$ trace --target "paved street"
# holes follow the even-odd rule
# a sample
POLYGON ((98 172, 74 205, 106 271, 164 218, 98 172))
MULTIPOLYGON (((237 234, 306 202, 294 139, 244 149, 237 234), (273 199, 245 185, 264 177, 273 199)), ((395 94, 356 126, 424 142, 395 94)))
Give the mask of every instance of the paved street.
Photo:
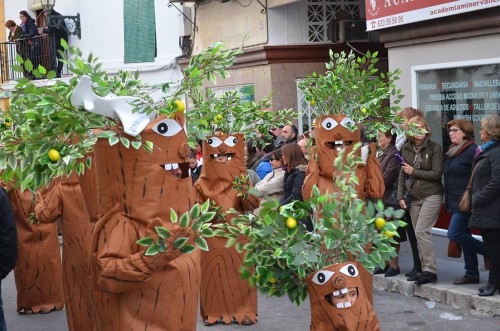
MULTIPOLYGON (((425 300, 414 297, 406 297, 400 294, 380 291, 375 291, 375 306, 381 326, 381 330, 386 331, 416 330, 420 331, 441 330, 466 331, 475 330, 481 331, 485 330, 500 330, 500 319, 477 315, 474 311, 466 309, 457 309, 439 303, 432 309, 426 308, 425 300)), ((259 295, 259 323, 251 327, 246 327, 235 325, 228 326, 218 325, 206 328, 200 320, 198 324, 198 330, 215 331, 239 330, 270 331, 278 330, 295 331, 309 330, 309 309, 307 301, 300 307, 293 305, 286 297, 280 298, 269 298, 259 295)), ((52 330, 61 331, 67 330, 66 319, 64 311, 54 312, 44 315, 17 315, 16 310, 16 301, 14 281, 12 273, 2 283, 2 290, 7 321, 10 331, 52 330)))

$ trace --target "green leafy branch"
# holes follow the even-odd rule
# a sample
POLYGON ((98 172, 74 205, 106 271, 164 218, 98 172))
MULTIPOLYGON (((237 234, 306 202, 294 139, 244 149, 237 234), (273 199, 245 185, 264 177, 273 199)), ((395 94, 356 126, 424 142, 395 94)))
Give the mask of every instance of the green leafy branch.
MULTIPOLYGON (((172 249, 179 249, 182 253, 187 254, 192 252, 197 248, 208 251, 208 245, 205 238, 216 236, 216 232, 212 229, 214 226, 211 222, 216 215, 216 212, 210 211, 211 201, 207 200, 203 205, 196 204, 188 211, 184 213, 179 217, 172 208, 170 212, 170 222, 174 224, 178 224, 180 228, 185 229, 190 228, 194 234, 194 245, 190 244, 188 237, 181 236, 174 239, 172 245, 172 249)), ((171 237, 171 233, 167 228, 160 226, 156 226, 155 230, 158 236, 156 240, 151 237, 144 237, 137 241, 138 245, 148 247, 144 255, 154 255, 165 252, 169 249, 168 239, 171 237)))
MULTIPOLYGON (((366 128, 366 135, 373 138, 379 130, 384 132, 391 129, 391 123, 394 123, 394 117, 399 109, 398 105, 403 97, 401 90, 396 87, 395 83, 399 78, 401 71, 397 69, 393 71, 380 72, 376 65, 379 61, 378 53, 367 52, 365 56, 357 57, 351 51, 348 55, 344 52, 334 54, 330 49, 330 62, 326 63, 327 72, 323 75, 313 74, 299 83, 299 88, 304 92, 306 100, 313 104, 312 111, 318 117, 331 114, 344 114, 350 117, 357 123, 362 123, 366 128)), ((400 130, 398 126, 395 130, 400 130)))
POLYGON ((249 175, 243 175, 239 176, 236 176, 234 180, 232 181, 233 187, 233 189, 237 191, 237 195, 238 197, 242 197, 244 200, 248 200, 248 195, 251 187, 251 183, 249 175))
POLYGON ((74 75, 68 82, 63 80, 51 81, 56 76, 54 71, 47 72, 43 66, 34 67, 30 60, 24 61, 21 56, 16 57, 19 64, 12 67, 14 71, 31 73, 37 78, 47 78, 47 80, 31 80, 25 77, 18 79, 15 89, 5 95, 11 98, 11 107, 8 114, 3 114, 2 120, 6 129, 0 132, 0 161, 1 179, 7 183, 11 182, 14 186, 34 191, 49 183, 52 178, 70 174, 75 171, 81 175, 92 163, 90 153, 98 139, 107 139, 110 145, 120 143, 127 148, 143 148, 150 153, 155 149, 151 141, 142 141, 140 136, 130 137, 112 129, 121 124, 112 119, 89 112, 80 107, 74 108, 69 100, 82 75, 90 76, 95 93, 103 97, 111 93, 140 98, 135 104, 136 110, 140 108, 147 112, 172 113, 179 110, 177 104, 169 102, 169 97, 175 98, 201 85, 204 79, 214 79, 215 72, 227 77, 226 67, 230 65, 239 51, 221 51, 222 44, 217 44, 192 57, 184 78, 177 87, 170 83, 158 85, 145 84, 139 78, 138 72, 119 71, 116 75, 110 76, 103 70, 97 58, 90 54, 85 59, 78 48, 68 46, 66 42, 62 41, 62 46, 68 53, 62 60, 74 75), (159 102, 154 102, 150 95, 159 88, 171 94, 159 102), (50 159, 48 153, 55 149, 61 158, 50 159), (175 91, 171 92, 170 87, 175 87, 175 91))
POLYGON ((314 186, 312 197, 306 202, 297 201, 279 208, 279 203, 275 201, 265 202, 259 216, 249 215, 239 215, 234 221, 234 225, 227 225, 226 231, 249 238, 251 243, 233 242, 238 250, 246 252, 243 266, 241 270, 242 277, 271 296, 281 296, 287 294, 292 302, 299 304, 307 297, 307 289, 304 279, 309 275, 332 264, 354 260, 360 261, 368 270, 373 270, 376 265, 382 265, 395 255, 394 248, 390 245, 395 243, 393 236, 397 235, 396 229, 406 223, 398 220, 404 216, 404 211, 385 208, 380 201, 376 203, 366 202, 357 198, 356 187, 358 180, 355 174, 357 166, 363 161, 353 153, 344 157, 342 152, 335 161, 339 174, 335 183, 343 193, 321 194, 318 188, 314 186), (300 223, 310 217, 313 222, 313 230, 309 231, 300 223), (376 219, 383 217, 386 221, 381 228, 377 227, 376 219))

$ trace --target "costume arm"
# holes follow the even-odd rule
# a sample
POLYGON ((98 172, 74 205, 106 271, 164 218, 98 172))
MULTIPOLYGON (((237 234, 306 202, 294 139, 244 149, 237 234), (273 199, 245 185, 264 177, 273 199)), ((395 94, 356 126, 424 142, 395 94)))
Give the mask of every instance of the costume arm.
POLYGON ((34 210, 37 220, 43 223, 52 223, 57 221, 62 215, 62 204, 60 188, 61 186, 60 180, 58 180, 53 182, 49 189, 43 192, 39 192, 37 196, 36 205, 34 210))
POLYGON ((181 253, 179 249, 173 249, 173 243, 177 237, 188 237, 189 230, 179 228, 177 224, 170 228, 171 235, 167 240, 167 251, 153 256, 145 256, 146 247, 139 246, 136 241, 143 237, 151 237, 156 240, 157 236, 153 227, 162 225, 161 220, 157 218, 151 222, 146 231, 140 231, 136 223, 132 220, 120 215, 113 219, 108 219, 105 224, 97 224, 93 240, 93 246, 97 245, 96 251, 97 273, 97 281, 98 285, 103 291, 111 293, 121 293, 136 289, 142 282, 146 282, 157 270, 164 268, 166 264, 178 257, 181 253))
POLYGON ((315 160, 315 148, 312 148, 311 153, 310 160, 309 160, 305 178, 304 183, 302 187, 302 196, 304 200, 308 200, 312 194, 312 190, 314 185, 318 185, 319 181, 319 169, 315 160))
POLYGON ((385 187, 384 180, 379 161, 376 155, 376 144, 371 142, 368 157, 366 163, 366 172, 367 176, 365 184, 365 191, 367 195, 372 198, 379 199, 383 197, 385 191, 385 187))

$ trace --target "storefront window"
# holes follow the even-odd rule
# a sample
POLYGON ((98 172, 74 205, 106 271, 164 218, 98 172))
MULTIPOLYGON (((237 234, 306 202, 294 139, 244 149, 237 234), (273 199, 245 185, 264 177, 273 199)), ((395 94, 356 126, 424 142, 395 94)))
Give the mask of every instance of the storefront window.
POLYGON ((479 132, 481 119, 493 113, 500 114, 500 58, 480 61, 412 67, 414 95, 414 105, 423 110, 432 131, 432 139, 443 145, 443 152, 448 150, 450 142, 446 124, 452 119, 461 118, 467 119, 473 123, 476 143, 481 144, 479 132))

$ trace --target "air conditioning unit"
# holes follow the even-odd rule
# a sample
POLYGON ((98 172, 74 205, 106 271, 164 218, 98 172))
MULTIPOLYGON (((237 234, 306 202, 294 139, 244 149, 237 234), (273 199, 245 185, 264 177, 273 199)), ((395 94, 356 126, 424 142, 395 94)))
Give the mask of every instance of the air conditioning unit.
POLYGON ((328 36, 329 40, 336 43, 353 42, 378 42, 378 32, 366 32, 366 20, 342 20, 333 22, 328 24, 328 36))
POLYGON ((179 36, 191 36, 193 31, 192 16, 192 8, 190 7, 182 6, 180 10, 181 14, 179 16, 179 36))

